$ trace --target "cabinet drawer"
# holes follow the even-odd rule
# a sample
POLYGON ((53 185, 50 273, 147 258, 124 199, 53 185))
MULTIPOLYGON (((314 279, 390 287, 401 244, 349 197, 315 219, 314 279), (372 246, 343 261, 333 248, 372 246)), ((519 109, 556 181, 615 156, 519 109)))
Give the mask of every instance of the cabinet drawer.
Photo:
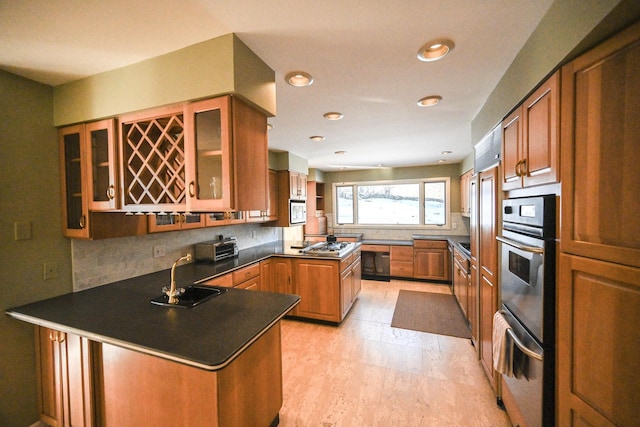
POLYGON ((414 247, 417 248, 432 248, 447 249, 448 247, 448 242, 445 240, 414 240, 414 247))
POLYGON ((340 260, 340 271, 342 271, 352 264, 354 258, 353 257, 353 253, 351 253, 340 260))
POLYGON ((250 279, 249 279, 240 284, 234 287, 238 288, 236 289, 258 290, 260 289, 260 282, 261 278, 259 277, 255 277, 250 279))
POLYGON ((454 248, 453 252, 454 258, 454 260, 460 264, 462 267, 467 266, 466 268, 468 271, 469 260, 466 256, 461 253, 457 248, 454 248))
POLYGON ((200 284, 204 285, 224 287, 233 287, 233 283, 232 276, 231 274, 224 274, 226 275, 219 276, 201 283, 200 284))
POLYGON ((237 270, 232 273, 233 277, 233 285, 236 286, 252 278, 259 277, 260 273, 260 267, 259 263, 255 263, 251 265, 237 270))
POLYGON ((360 247, 362 251, 371 252, 381 252, 388 253, 389 251, 389 245, 382 245, 368 244, 364 244, 360 247))
POLYGON ((390 265, 390 272, 391 276, 406 277, 413 277, 413 262, 403 261, 392 261, 390 265))
POLYGON ((413 246, 390 246, 390 257, 391 261, 413 261, 413 246))

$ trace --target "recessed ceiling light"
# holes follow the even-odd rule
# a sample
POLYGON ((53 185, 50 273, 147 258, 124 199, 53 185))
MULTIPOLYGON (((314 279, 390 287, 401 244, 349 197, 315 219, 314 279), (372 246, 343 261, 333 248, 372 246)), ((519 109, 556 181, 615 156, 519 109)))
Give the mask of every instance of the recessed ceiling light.
POLYGON ((441 154, 446 155, 452 154, 452 151, 442 151, 441 154))
POLYGON ((328 112, 323 115, 323 116, 325 119, 335 121, 335 120, 339 120, 343 118, 343 114, 338 112, 328 112))
POLYGON ((420 48, 417 54, 419 60, 427 62, 436 61, 442 58, 452 51, 455 46, 452 40, 444 39, 436 39, 428 42, 420 48))
POLYGON ((346 151, 337 151, 333 154, 340 155, 342 155, 346 154, 346 151))
POLYGON ((437 104, 442 100, 442 96, 433 95, 432 96, 428 96, 421 99, 417 102, 417 105, 423 107, 433 106, 437 104))
POLYGON ((444 163, 447 161, 444 159, 440 159, 439 158, 438 163, 444 163))
POLYGON ((309 137, 309 139, 315 142, 325 141, 325 137, 324 136, 316 135, 317 136, 313 136, 309 137))
POLYGON ((286 82, 291 85, 295 87, 303 87, 311 85, 313 82, 313 77, 308 73, 301 71, 293 71, 295 72, 288 73, 285 77, 286 82))

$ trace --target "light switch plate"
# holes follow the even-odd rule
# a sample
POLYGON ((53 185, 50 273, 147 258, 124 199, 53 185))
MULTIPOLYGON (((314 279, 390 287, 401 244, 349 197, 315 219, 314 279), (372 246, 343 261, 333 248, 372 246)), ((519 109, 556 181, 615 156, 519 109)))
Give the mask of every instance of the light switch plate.
POLYGON ((31 227, 31 221, 18 221, 14 223, 14 237, 16 241, 23 240, 29 240, 32 238, 31 227))
POLYGON ((58 277, 58 267, 57 262, 45 262, 44 265, 44 280, 46 280, 53 279, 58 277))

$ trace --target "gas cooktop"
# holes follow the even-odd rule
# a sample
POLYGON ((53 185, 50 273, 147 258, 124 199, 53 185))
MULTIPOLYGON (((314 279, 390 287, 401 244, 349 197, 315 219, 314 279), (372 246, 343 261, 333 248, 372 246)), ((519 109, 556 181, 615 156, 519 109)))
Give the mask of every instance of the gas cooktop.
POLYGON ((337 257, 341 257, 348 252, 353 248, 354 244, 350 242, 320 242, 300 250, 300 253, 311 255, 322 256, 337 257))

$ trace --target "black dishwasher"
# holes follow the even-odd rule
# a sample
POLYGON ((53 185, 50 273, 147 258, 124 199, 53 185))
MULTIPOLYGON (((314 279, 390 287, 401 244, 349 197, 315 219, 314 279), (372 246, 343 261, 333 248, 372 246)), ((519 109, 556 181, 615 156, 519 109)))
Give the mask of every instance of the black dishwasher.
POLYGON ((361 254, 362 260, 362 278, 367 280, 390 281, 390 256, 389 252, 374 251, 362 250, 361 254))

